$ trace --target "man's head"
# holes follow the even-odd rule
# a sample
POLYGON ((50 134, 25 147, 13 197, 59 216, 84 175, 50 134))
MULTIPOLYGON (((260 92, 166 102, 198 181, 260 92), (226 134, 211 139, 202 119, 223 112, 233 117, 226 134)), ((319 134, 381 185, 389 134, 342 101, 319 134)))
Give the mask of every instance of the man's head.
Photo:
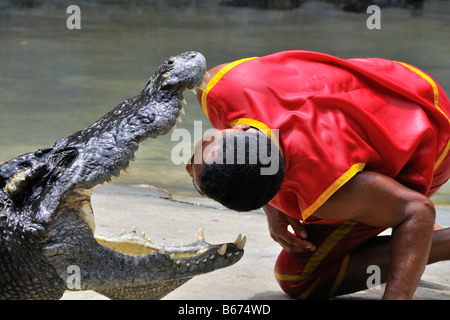
POLYGON ((186 167, 187 172, 192 176, 194 185, 200 193, 219 202, 228 208, 238 211, 247 211, 260 208, 271 200, 279 191, 284 175, 284 161, 277 145, 264 133, 247 125, 238 125, 232 129, 222 130, 206 136, 197 143, 192 157, 186 167))

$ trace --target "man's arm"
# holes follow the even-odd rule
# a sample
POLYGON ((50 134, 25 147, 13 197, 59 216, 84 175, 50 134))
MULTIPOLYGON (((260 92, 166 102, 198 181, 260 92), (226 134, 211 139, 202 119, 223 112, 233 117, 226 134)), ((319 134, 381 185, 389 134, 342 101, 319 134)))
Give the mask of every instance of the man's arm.
POLYGON ((302 223, 298 220, 289 216, 268 204, 266 204, 263 208, 268 221, 269 232, 274 241, 280 244, 284 249, 290 253, 297 253, 306 251, 313 251, 316 249, 313 243, 307 241, 307 234, 302 223), (287 229, 290 225, 295 234, 293 234, 287 229))
POLYGON ((402 185, 389 177, 369 171, 363 171, 351 179, 326 201, 313 215, 319 218, 329 220, 351 220, 377 227, 392 227, 393 231, 391 239, 390 267, 389 274, 383 299, 409 299, 413 296, 428 259, 431 245, 433 228, 435 219, 435 210, 433 205, 427 197, 402 185))

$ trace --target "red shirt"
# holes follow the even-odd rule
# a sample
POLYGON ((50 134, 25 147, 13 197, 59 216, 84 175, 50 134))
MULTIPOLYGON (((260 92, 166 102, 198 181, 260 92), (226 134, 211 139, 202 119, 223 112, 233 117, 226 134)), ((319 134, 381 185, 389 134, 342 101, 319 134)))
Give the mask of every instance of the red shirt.
POLYGON ((285 162, 285 178, 280 191, 270 204, 296 219, 312 221, 311 215, 337 190, 361 170, 371 170, 393 178, 412 189, 430 196, 448 179, 450 172, 439 167, 449 150, 450 128, 449 118, 450 104, 448 98, 438 84, 422 71, 406 64, 377 58, 361 59, 343 59, 315 52, 299 51, 286 51, 258 58, 243 59, 229 64, 217 73, 210 81, 202 96, 202 108, 213 126, 218 129, 226 129, 238 124, 248 124, 260 129, 266 128, 277 129, 279 143, 285 162))

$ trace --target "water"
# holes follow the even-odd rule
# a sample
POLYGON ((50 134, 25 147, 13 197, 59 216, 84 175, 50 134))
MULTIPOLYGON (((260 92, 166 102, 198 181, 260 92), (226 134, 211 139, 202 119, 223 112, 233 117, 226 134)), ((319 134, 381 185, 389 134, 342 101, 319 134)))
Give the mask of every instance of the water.
MULTIPOLYGON (((170 56, 189 50, 201 51, 205 56, 209 67, 228 61, 251 56, 259 56, 283 50, 300 49, 319 51, 346 58, 355 57, 379 57, 408 62, 430 73, 450 93, 450 7, 448 1, 427 1, 423 16, 412 16, 408 11, 400 9, 382 9, 380 30, 369 30, 366 26, 367 14, 345 13, 328 4, 317 2, 307 3, 303 8, 290 11, 270 11, 219 6, 217 1, 187 1, 141 1, 143 2, 118 1, 114 4, 94 4, 86 2, 62 1, 49 2, 38 8, 7 8, 0 11, 0 162, 54 143, 58 139, 69 135, 89 125, 124 100, 138 93, 158 66, 170 56), (78 4, 81 9, 81 30, 68 30, 66 26, 68 4, 78 4)), ((120 177, 120 184, 150 184, 183 195, 197 195, 186 172, 183 165, 175 165, 171 160, 170 152, 179 141, 172 141, 169 135, 143 144, 132 167, 132 175, 120 177)), ((182 123, 176 126, 193 131, 193 121, 202 121, 204 130, 211 127, 197 104, 194 95, 188 92, 184 94, 188 103, 182 123)), ((447 200, 450 189, 446 185, 438 199, 447 200)))

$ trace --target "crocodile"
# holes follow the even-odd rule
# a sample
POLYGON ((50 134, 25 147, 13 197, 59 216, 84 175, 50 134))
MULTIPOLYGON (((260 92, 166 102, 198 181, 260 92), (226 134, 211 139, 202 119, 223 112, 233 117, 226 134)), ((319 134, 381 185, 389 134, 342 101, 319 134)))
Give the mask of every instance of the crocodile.
POLYGON ((66 290, 92 290, 111 299, 160 299, 195 276, 230 266, 243 257, 246 238, 239 235, 235 242, 216 244, 207 243, 201 230, 195 242, 186 245, 167 247, 156 245, 144 237, 133 232, 112 238, 95 235, 94 213, 91 204, 91 196, 95 187, 126 171, 142 141, 168 133, 174 126, 183 109, 183 92, 204 86, 203 78, 206 73, 206 59, 198 52, 190 51, 171 57, 163 63, 151 77, 143 90, 133 98, 127 99, 87 128, 55 142, 53 146, 22 155, 0 165, 0 299, 60 299, 66 290))

